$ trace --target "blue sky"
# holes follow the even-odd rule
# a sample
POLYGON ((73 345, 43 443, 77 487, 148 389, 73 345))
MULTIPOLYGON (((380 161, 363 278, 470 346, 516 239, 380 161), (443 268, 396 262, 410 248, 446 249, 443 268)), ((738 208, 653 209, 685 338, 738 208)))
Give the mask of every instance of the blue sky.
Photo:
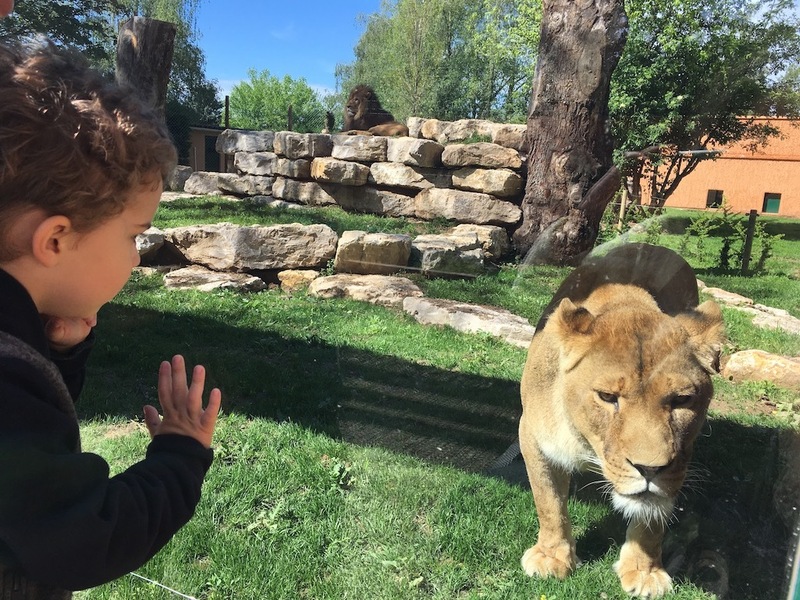
POLYGON ((204 52, 206 60, 206 74, 209 79, 216 79, 224 96, 239 81, 248 79, 248 69, 265 70, 278 77, 304 78, 311 87, 324 93, 335 89, 335 68, 338 63, 351 63, 354 59, 353 50, 365 27, 358 17, 380 11, 381 0, 306 0, 298 2, 267 0, 206 0, 198 7, 197 24, 199 35, 198 44, 204 52))

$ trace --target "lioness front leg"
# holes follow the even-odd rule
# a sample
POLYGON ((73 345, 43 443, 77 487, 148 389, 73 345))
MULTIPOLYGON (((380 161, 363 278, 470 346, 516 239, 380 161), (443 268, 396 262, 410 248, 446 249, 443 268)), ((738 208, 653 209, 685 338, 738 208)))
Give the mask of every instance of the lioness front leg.
POLYGON ((671 578, 662 566, 662 542, 664 534, 664 526, 659 522, 642 523, 635 518, 628 527, 626 535, 626 542, 621 548, 619 560, 614 566, 624 590, 632 595, 649 598, 657 598, 669 592, 672 588, 671 578))
POLYGON ((537 542, 523 554, 521 562, 526 575, 543 577, 552 576, 562 579, 568 576, 575 568, 577 560, 567 508, 570 474, 549 464, 533 442, 526 443, 521 441, 521 447, 529 480, 533 494, 540 527, 537 542))

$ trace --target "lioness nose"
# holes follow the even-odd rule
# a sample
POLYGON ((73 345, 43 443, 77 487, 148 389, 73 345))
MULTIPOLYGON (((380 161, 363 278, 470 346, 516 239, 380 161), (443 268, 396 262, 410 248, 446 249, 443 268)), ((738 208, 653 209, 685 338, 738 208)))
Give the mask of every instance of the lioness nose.
POLYGON ((669 467, 669 464, 664 465, 660 466, 648 466, 636 464, 630 461, 628 461, 648 482, 653 480, 657 475, 669 467))

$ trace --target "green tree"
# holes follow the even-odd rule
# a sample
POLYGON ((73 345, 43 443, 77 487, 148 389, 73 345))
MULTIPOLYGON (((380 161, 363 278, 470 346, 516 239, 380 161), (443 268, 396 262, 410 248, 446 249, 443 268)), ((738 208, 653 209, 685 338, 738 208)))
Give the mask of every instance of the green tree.
POLYGON ((6 18, 0 21, 0 36, 25 36, 37 33, 46 34, 56 42, 77 48, 96 64, 107 70, 113 63, 109 55, 116 35, 114 25, 109 18, 109 11, 119 7, 114 0, 26 0, 16 3, 14 12, 6 18))
POLYGON ((315 91, 309 86, 304 78, 294 79, 287 75, 280 79, 271 75, 268 70, 259 71, 251 69, 247 72, 251 80, 234 85, 230 95, 230 125, 237 128, 279 131, 288 129, 288 113, 291 106, 293 121, 292 130, 300 132, 319 132, 324 126, 326 108, 319 99, 315 91))
POLYGON ((744 140, 756 145, 764 143, 777 130, 756 124, 750 116, 796 111, 798 96, 791 94, 791 80, 778 78, 797 58, 800 47, 797 19, 788 0, 627 0, 626 7, 630 22, 628 42, 613 78, 610 111, 613 132, 619 153, 651 149, 644 160, 637 160, 626 168, 633 181, 631 192, 634 197, 640 196, 639 186, 645 175, 650 175, 652 204, 661 207, 683 178, 694 170, 700 162, 714 156, 706 151, 731 143, 744 140))
POLYGON ((410 116, 434 117, 442 119, 454 119, 472 117, 524 120, 533 72, 541 8, 537 0, 398 0, 384 2, 380 12, 365 18, 365 31, 355 49, 355 63, 337 66, 337 82, 345 95, 355 84, 364 83, 375 88, 385 107, 402 120, 410 116))
POLYGON ((196 13, 201 0, 25 0, 16 4, 14 13, 0 22, 0 34, 17 36, 42 33, 59 43, 80 49, 96 67, 108 73, 114 72, 117 33, 120 23, 133 16, 143 16, 175 23, 177 27, 170 80, 167 92, 166 120, 184 163, 188 158, 189 128, 194 125, 215 125, 219 123, 222 108, 216 84, 205 77, 205 58, 197 43, 196 13))

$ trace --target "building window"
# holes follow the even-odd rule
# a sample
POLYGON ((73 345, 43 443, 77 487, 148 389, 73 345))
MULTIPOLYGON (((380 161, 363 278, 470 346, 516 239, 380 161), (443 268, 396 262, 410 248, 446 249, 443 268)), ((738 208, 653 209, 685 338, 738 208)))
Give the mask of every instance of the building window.
POLYGON ((717 208, 721 206, 723 201, 723 190, 708 190, 706 202, 706 208, 717 208))
POLYGON ((780 204, 781 194, 777 193, 765 193, 764 198, 762 209, 762 213, 770 213, 775 214, 779 213, 780 208, 780 204))

